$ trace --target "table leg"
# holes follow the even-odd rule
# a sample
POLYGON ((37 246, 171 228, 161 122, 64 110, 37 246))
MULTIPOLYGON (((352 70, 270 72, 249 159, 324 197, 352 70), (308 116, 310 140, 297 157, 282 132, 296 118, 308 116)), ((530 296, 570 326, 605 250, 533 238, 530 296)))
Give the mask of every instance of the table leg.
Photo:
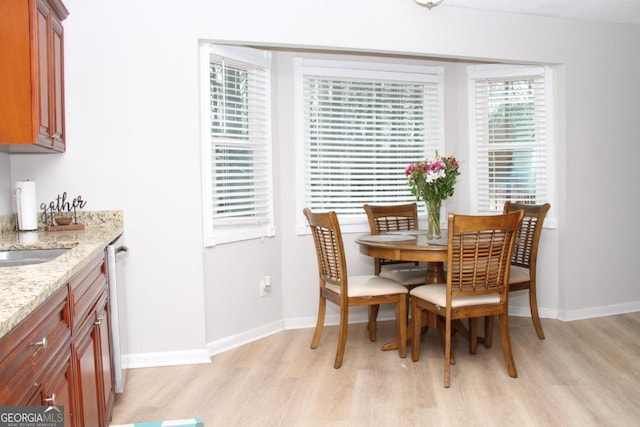
POLYGON ((444 268, 442 262, 428 262, 427 267, 427 272, 425 280, 425 284, 429 285, 430 284, 446 283, 446 277, 444 273, 444 268))
MULTIPOLYGON (((437 316, 433 313, 427 312, 423 312, 421 321, 422 325, 421 334, 426 332, 430 328, 436 329, 436 318, 437 316)), ((398 339, 392 341, 387 343, 382 346, 382 351, 396 350, 399 348, 399 344, 398 339)), ((410 344, 412 337, 412 329, 409 317, 407 320, 408 324, 407 335, 407 344, 410 344)))

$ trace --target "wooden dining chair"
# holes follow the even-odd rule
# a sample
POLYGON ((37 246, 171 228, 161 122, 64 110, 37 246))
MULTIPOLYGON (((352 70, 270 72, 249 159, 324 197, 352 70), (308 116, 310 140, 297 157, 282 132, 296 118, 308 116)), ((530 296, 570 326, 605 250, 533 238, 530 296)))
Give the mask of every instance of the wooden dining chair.
MULTIPOLYGON (((416 203, 395 205, 375 205, 365 204, 363 207, 367 215, 371 235, 375 235, 387 232, 418 230, 418 212, 416 203)), ((427 267, 415 262, 400 261, 378 258, 374 258, 374 274, 393 280, 410 289, 416 286, 423 285, 427 274, 427 267)), ((377 333, 377 318, 380 306, 372 305, 369 309, 369 331, 375 337, 377 333)))
MULTIPOLYGON (((353 306, 367 306, 383 304, 396 304, 396 319, 398 336, 400 343, 399 349, 400 357, 406 357, 407 351, 406 345, 408 292, 407 288, 392 280, 373 275, 362 275, 348 276, 346 259, 340 227, 336 213, 332 211, 324 213, 313 213, 306 207, 303 212, 310 226, 314 240, 316 250, 319 276, 319 305, 317 321, 310 348, 315 349, 318 345, 323 331, 327 299, 340 307, 340 317, 337 350, 334 365, 336 369, 341 367, 345 350, 347 337, 349 308, 353 306)), ((370 330, 370 340, 376 341, 370 330)))
POLYGON ((550 207, 549 203, 534 205, 510 202, 505 202, 503 210, 503 214, 520 210, 524 211, 524 217, 516 238, 513 255, 511 262, 511 269, 509 281, 509 292, 528 289, 530 310, 534 326, 539 339, 546 339, 544 334, 538 312, 537 299, 537 260, 539 243, 543 227, 543 222, 550 207))
MULTIPOLYGON (((396 205, 373 205, 365 204, 363 207, 367 215, 371 235, 375 235, 387 232, 404 231, 414 231, 418 229, 418 216, 416 203, 396 205)), ((426 272, 426 267, 413 268, 419 266, 419 263, 408 263, 404 261, 400 261, 374 258, 374 274, 393 279, 401 284, 408 285, 424 284, 426 272), (407 263, 411 267, 386 269, 385 266, 395 266, 402 265, 407 266, 407 263)))
MULTIPOLYGON (((530 310, 533 324, 539 339, 546 339, 544 334, 538 312, 537 299, 537 254, 544 220, 550 207, 549 203, 536 205, 513 202, 505 202, 502 213, 508 213, 520 210, 524 212, 524 217, 515 240, 509 280, 509 292, 528 290, 530 310)), ((493 316, 485 318, 484 343, 487 348, 491 347, 493 331, 493 316)))
POLYGON ((444 362, 444 387, 450 387, 451 343, 452 321, 457 319, 474 318, 498 315, 500 319, 501 340, 505 362, 510 376, 517 377, 517 373, 510 343, 508 320, 508 279, 515 238, 524 213, 520 211, 507 214, 482 216, 450 215, 448 219, 448 232, 447 277, 446 284, 424 285, 410 290, 412 323, 412 361, 418 361, 420 352, 420 335, 423 311, 431 312, 443 318, 445 323, 444 330, 445 351, 444 362))

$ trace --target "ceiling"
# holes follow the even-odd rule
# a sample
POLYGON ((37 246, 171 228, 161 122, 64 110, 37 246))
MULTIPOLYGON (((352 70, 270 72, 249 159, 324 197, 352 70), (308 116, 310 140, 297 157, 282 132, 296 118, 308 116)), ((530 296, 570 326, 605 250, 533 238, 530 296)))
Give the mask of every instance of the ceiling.
MULTIPOLYGON (((591 21, 640 25, 640 0, 444 0, 443 5, 466 8, 517 13, 591 21)), ((436 12, 437 8, 431 11, 436 12)))

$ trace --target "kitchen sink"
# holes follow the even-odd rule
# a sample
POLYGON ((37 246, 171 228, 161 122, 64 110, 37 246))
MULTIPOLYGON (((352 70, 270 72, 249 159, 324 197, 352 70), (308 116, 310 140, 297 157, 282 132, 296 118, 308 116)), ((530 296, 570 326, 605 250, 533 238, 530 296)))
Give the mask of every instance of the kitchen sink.
POLYGON ((54 248, 50 249, 30 249, 8 250, 0 251, 0 267, 18 266, 43 263, 54 259, 70 250, 72 248, 54 248))

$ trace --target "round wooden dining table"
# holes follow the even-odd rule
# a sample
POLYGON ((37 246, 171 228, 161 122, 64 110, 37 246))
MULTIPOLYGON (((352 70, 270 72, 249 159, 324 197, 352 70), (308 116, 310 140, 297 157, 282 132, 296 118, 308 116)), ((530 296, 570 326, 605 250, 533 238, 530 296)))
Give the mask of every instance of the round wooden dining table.
POLYGON ((355 241, 360 247, 360 253, 376 258, 399 261, 416 262, 427 262, 427 273, 425 279, 425 284, 446 283, 443 264, 447 259, 447 233, 444 229, 441 239, 427 240, 426 231, 416 230, 405 231, 374 235, 368 234, 358 236, 355 241))

